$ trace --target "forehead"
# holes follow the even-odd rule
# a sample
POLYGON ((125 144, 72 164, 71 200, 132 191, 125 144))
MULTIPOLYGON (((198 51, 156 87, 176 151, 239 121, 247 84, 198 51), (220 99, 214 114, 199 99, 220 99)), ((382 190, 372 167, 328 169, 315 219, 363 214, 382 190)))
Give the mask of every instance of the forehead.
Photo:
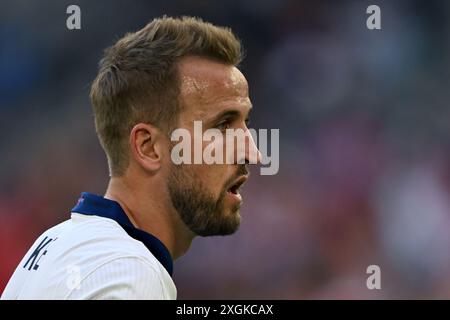
POLYGON ((216 112, 232 103, 235 107, 249 107, 250 103, 248 95, 248 85, 244 76, 236 67, 224 64, 207 59, 198 57, 188 57, 182 59, 179 63, 179 73, 181 81, 180 96, 185 110, 182 111, 198 115, 211 112, 216 112))

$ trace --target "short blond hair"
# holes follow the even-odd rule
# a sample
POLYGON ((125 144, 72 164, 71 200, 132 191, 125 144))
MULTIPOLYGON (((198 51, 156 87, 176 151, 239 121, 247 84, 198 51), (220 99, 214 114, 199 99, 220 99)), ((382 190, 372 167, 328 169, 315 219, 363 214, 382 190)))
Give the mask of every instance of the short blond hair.
POLYGON ((142 29, 134 33, 129 33, 105 50, 104 55, 99 64, 99 72, 92 85, 90 96, 94 112, 96 130, 101 144, 107 155, 111 176, 120 176, 124 174, 129 162, 128 138, 133 126, 138 123, 150 123, 167 132, 174 128, 178 120, 180 83, 176 66, 179 59, 188 56, 199 56, 236 66, 240 63, 242 56, 240 41, 229 28, 215 26, 198 18, 190 17, 173 18, 164 16, 153 20, 142 29))

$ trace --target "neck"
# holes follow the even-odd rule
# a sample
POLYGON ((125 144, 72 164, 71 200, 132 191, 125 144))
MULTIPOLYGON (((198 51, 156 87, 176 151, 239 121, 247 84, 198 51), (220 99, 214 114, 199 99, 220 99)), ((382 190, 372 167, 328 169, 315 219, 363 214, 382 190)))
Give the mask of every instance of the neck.
POLYGON ((174 260, 183 255, 189 248, 195 235, 187 227, 181 220, 178 214, 172 205, 167 192, 160 187, 156 187, 159 183, 152 188, 148 185, 136 183, 135 178, 131 184, 125 177, 112 177, 105 194, 105 198, 118 202, 121 206, 135 227, 151 234, 159 239, 166 247, 174 260))

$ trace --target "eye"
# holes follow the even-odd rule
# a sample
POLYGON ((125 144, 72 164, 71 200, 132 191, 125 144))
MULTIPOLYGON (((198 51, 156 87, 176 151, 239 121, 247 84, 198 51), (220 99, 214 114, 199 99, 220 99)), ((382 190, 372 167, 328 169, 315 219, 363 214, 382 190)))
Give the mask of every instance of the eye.
POLYGON ((227 129, 231 128, 231 121, 229 120, 225 120, 221 122, 216 126, 218 130, 225 131, 227 129))

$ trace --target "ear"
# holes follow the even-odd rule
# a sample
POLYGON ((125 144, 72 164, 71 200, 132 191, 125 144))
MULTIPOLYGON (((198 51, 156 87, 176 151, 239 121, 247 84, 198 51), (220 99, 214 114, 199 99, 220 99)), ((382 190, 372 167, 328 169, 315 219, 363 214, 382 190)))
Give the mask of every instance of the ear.
POLYGON ((132 128, 129 141, 131 149, 131 154, 134 159, 145 171, 154 172, 158 171, 161 168, 164 144, 163 135, 159 129, 149 124, 139 123, 132 128))

